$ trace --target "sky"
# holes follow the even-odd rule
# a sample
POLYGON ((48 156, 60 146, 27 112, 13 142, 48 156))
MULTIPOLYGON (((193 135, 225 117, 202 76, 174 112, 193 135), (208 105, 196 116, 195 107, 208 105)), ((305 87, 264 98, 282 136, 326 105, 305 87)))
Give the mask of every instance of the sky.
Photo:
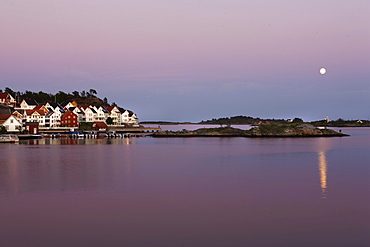
POLYGON ((366 0, 199 0, 64 0, 0 0, 0 90, 9 87, 15 91, 43 91, 49 93, 78 91, 96 89, 100 98, 108 97, 109 102, 134 111, 141 121, 188 121, 195 122, 215 118, 241 115, 265 118, 292 118, 299 117, 307 121, 323 119, 327 116, 331 119, 370 119, 370 1, 366 0), (323 66, 328 72, 322 75, 318 72, 323 66))

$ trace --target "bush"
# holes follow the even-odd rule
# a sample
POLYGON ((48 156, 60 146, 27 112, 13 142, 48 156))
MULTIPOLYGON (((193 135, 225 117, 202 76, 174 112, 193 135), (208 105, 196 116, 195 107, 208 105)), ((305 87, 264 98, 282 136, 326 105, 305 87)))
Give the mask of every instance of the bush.
POLYGON ((3 134, 7 133, 7 128, 6 130, 5 126, 1 126, 0 131, 1 134, 3 134))

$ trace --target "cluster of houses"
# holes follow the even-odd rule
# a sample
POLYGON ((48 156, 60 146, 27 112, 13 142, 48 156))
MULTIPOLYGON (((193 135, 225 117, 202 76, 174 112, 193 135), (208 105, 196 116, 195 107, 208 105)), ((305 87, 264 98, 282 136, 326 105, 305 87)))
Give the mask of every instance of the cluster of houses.
POLYGON ((93 128, 98 129, 106 125, 138 127, 138 118, 134 112, 120 108, 116 106, 110 106, 106 107, 89 105, 79 105, 74 101, 67 101, 60 104, 58 103, 54 103, 38 104, 35 100, 29 99, 23 99, 19 104, 9 93, 0 93, 0 104, 10 107, 11 112, 5 113, 0 113, 0 127, 4 126, 8 132, 17 132, 25 129, 29 130, 30 126, 36 125, 40 128, 52 129, 65 128, 78 128, 81 122, 90 123, 93 128))

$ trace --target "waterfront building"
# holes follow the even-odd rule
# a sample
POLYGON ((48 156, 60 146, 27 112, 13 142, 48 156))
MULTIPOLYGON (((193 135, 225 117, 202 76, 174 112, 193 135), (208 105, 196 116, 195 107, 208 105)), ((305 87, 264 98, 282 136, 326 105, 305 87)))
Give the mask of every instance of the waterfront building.
MULTIPOLYGON (((108 117, 110 125, 137 127, 139 121, 137 116, 134 112, 115 106, 109 106, 107 107, 91 105, 83 105, 79 106, 75 101, 66 101, 60 104, 49 102, 40 105, 36 100, 30 99, 23 99, 20 103, 15 101, 15 100, 10 94, 4 93, 0 93, 0 104, 7 105, 15 108, 10 108, 9 113, 12 113, 21 123, 25 124, 26 122, 31 123, 38 123, 38 127, 45 128, 43 127, 52 128, 62 127, 62 115, 68 111, 72 112, 78 118, 76 122, 78 127, 80 123, 85 122, 89 123, 100 122, 104 122, 106 125, 108 117)), ((63 122, 64 126, 69 123, 63 122)))
POLYGON ((59 127, 60 125, 61 120, 62 112, 58 111, 51 111, 47 113, 45 117, 45 127, 59 127))
POLYGON ((79 127, 78 115, 73 112, 68 110, 61 116, 61 126, 64 127, 79 127))
POLYGON ((94 122, 95 117, 96 113, 96 111, 94 109, 87 105, 84 105, 79 108, 83 111, 83 112, 85 116, 83 122, 94 122))
POLYGON ((46 115, 44 111, 42 110, 25 110, 24 113, 23 118, 23 122, 36 122, 40 124, 38 125, 42 127, 45 126, 46 115))
POLYGON ((112 120, 112 125, 120 125, 122 121, 121 120, 121 116, 122 114, 118 108, 119 107, 113 106, 109 106, 105 109, 108 111, 109 115, 109 116, 112 120))
POLYGON ((129 110, 124 110, 124 111, 121 116, 121 123, 124 124, 132 126, 138 126, 139 121, 137 115, 133 112, 129 110))
POLYGON ((102 131, 106 131, 108 128, 107 124, 105 122, 101 122, 98 121, 94 122, 93 121, 92 128, 93 130, 102 131))
POLYGON ((12 114, 0 114, 0 126, 4 126, 7 131, 10 132, 19 132, 22 126, 22 122, 19 118, 12 114))
POLYGON ((16 102, 15 100, 10 94, 6 93, 0 93, 0 103, 10 106, 13 106, 16 102))
POLYGON ((21 103, 20 102, 20 106, 15 107, 15 109, 30 110, 34 109, 35 107, 39 105, 35 100, 31 99, 23 99, 21 103))

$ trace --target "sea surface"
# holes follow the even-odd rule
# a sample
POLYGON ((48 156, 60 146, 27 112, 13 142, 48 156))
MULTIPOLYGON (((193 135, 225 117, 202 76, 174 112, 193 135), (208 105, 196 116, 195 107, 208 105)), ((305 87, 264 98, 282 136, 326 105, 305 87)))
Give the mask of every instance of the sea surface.
MULTIPOLYGON (((370 128, 342 128, 342 133, 349 133, 351 137, 313 138, 134 138, 110 139, 47 139, 23 141, 18 144, 0 144, 0 247, 36 246, 68 247, 135 246, 141 247, 168 246, 231 247, 235 246, 350 247, 370 247, 370 128)), ((190 126, 160 126, 167 129, 186 129, 190 126)))

